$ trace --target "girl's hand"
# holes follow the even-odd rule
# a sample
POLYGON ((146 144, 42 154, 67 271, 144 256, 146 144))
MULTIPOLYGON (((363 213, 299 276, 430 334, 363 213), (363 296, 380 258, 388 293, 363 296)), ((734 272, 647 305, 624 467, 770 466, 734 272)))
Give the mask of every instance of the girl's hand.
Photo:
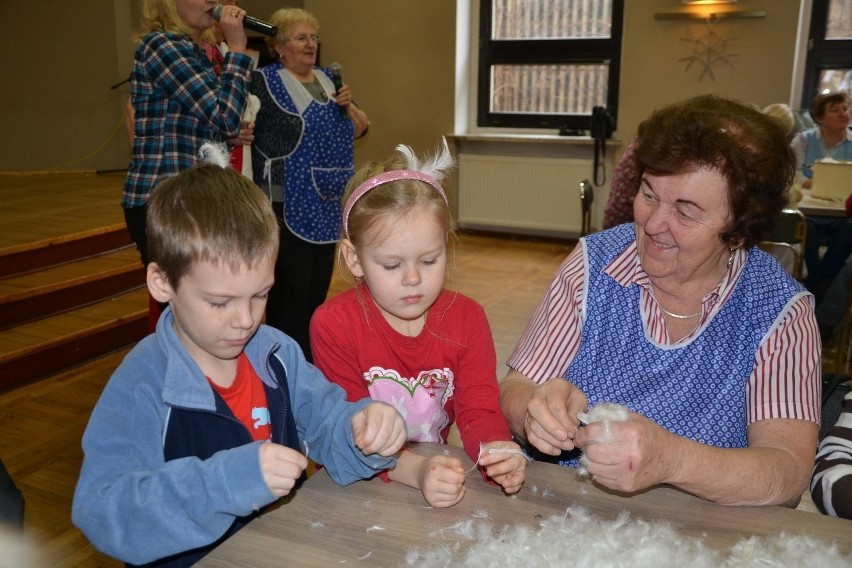
POLYGON ((264 443, 260 445, 259 458, 262 475, 270 491, 277 497, 282 497, 288 495, 301 475, 308 465, 308 460, 304 455, 288 447, 273 443, 264 443))
POLYGON ((423 496, 430 505, 437 508, 446 508, 460 502, 464 495, 466 474, 461 462, 459 459, 441 455, 436 455, 423 461, 423 465, 420 474, 420 486, 423 496))
POLYGON ((496 441, 482 445, 482 451, 478 461, 484 468, 489 477, 499 484, 508 495, 518 492, 524 483, 527 460, 523 454, 511 452, 489 452, 490 449, 508 449, 522 451, 516 443, 508 441, 496 441))
POLYGON ((386 457, 395 455, 407 441, 407 433, 404 420, 392 406, 382 402, 372 402, 352 417, 353 436, 356 446, 366 455, 376 454, 386 457))

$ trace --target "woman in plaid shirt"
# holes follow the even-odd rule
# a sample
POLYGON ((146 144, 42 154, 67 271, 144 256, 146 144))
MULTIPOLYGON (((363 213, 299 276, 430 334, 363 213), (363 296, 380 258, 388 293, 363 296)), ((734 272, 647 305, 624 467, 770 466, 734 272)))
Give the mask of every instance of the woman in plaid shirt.
POLYGON ((245 53, 247 40, 243 25, 245 11, 235 6, 226 6, 221 15, 221 29, 228 47, 219 77, 201 45, 202 35, 214 25, 213 10, 218 3, 214 0, 143 0, 142 19, 131 78, 131 102, 134 109, 132 157, 124 187, 122 205, 128 230, 139 251, 143 265, 148 263, 145 222, 147 196, 157 183, 193 165, 202 143, 250 135, 250 131, 241 129, 241 117, 247 101, 247 82, 254 60, 245 53))

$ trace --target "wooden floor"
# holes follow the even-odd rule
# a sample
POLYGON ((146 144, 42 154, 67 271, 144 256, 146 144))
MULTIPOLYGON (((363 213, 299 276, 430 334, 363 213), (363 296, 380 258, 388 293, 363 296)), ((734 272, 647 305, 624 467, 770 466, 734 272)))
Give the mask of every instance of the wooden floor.
MULTIPOLYGON (((82 458, 80 442, 90 412, 107 380, 127 351, 123 350, 0 395, 0 457, 24 495, 26 503, 25 535, 42 557, 42 565, 53 567, 90 567, 117 566, 121 564, 96 552, 70 521, 71 502, 82 458)), ((557 266, 570 250, 573 243, 464 234, 460 237, 452 280, 458 289, 478 300, 485 308, 493 329, 500 376, 505 372, 503 365, 557 266)), ((121 174, 78 176, 10 176, 0 174, 0 249, 124 221, 119 203, 123 178, 121 174)), ((342 291, 348 285, 335 275, 330 294, 342 291)))

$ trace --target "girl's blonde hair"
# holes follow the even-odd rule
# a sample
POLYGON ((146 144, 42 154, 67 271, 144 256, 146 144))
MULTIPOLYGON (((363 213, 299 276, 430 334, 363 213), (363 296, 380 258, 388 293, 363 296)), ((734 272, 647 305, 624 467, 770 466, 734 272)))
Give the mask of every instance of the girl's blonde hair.
MULTIPOLYGON (((404 223, 410 216, 424 214, 433 215, 446 236, 448 245, 454 244, 455 236, 450 210, 443 190, 417 179, 398 179, 377 185, 362 195, 353 203, 348 202, 360 186, 375 177, 386 172, 408 170, 426 174, 439 183, 452 168, 454 163, 444 140, 443 148, 422 160, 416 157, 410 147, 403 145, 397 146, 395 155, 385 162, 370 162, 358 169, 347 185, 344 196, 348 213, 341 228, 341 238, 348 238, 356 251, 366 245, 382 242, 399 223, 404 223)), ((344 269, 346 263, 340 263, 344 269)))

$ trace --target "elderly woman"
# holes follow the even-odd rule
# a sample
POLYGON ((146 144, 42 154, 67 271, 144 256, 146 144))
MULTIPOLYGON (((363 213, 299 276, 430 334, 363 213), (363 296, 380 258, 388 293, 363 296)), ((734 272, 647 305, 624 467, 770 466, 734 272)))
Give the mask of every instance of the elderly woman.
POLYGON ((842 93, 828 93, 817 95, 814 99, 811 109, 811 114, 818 127, 799 132, 791 143, 797 159, 797 167, 803 177, 803 187, 811 188, 812 168, 814 162, 824 158, 831 158, 837 160, 852 160, 852 133, 849 129, 850 119, 847 94, 842 93))
MULTIPOLYGON (((811 108, 811 114, 817 124, 815 128, 798 133, 791 143, 797 159, 797 166, 802 176, 804 188, 811 188, 812 168, 814 162, 826 158, 838 160, 852 160, 852 133, 849 129, 850 119, 847 94, 842 93, 829 93, 816 96, 811 108)), ((805 252, 805 260, 808 271, 805 286, 816 295, 818 303, 852 252, 852 220, 817 216, 808 216, 807 246, 805 252), (826 246, 825 252, 821 254, 822 246, 826 246)))
POLYGON ((255 183, 269 193, 282 226, 280 250, 275 269, 275 284, 270 293, 266 310, 266 323, 282 330, 297 341, 310 362, 309 323, 314 311, 325 299, 331 280, 335 250, 341 224, 341 200, 346 184, 353 173, 354 157, 354 140, 364 135, 368 127, 367 115, 353 103, 349 86, 339 83, 340 75, 316 66, 319 36, 319 23, 313 15, 301 9, 286 8, 274 12, 268 20, 279 28, 277 37, 266 39, 271 51, 280 61, 257 70, 252 76, 250 91, 260 99, 261 107, 256 119, 255 138, 252 145, 252 166, 255 183))
POLYGON ((577 447, 585 451, 588 472, 602 485, 621 492, 635 492, 659 484, 671 484, 703 498, 729 505, 796 504, 807 487, 815 453, 820 412, 820 350, 812 297, 772 259, 754 246, 770 229, 773 220, 786 201, 795 163, 780 125, 749 106, 715 96, 702 96, 658 110, 639 127, 636 155, 642 185, 633 205, 635 221, 582 239, 559 269, 507 364, 512 368, 501 384, 501 404, 515 435, 566 465, 577 465, 577 447), (631 411, 628 420, 579 426, 578 413, 602 402, 621 403, 631 411))

